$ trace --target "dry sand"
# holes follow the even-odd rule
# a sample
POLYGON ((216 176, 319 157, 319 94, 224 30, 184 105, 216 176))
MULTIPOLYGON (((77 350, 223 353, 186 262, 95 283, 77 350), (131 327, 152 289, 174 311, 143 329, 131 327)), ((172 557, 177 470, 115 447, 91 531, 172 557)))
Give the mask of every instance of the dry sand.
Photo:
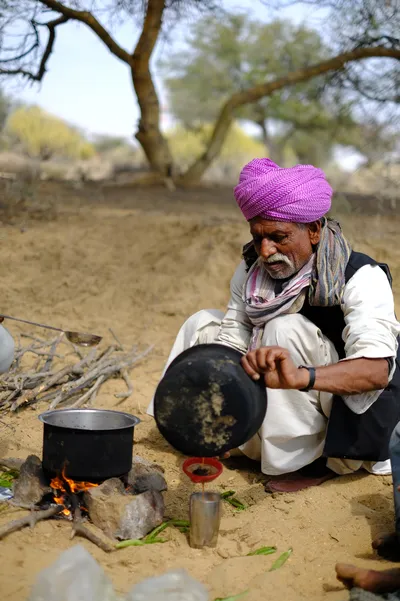
MULTIPOLYGON (((1 256, 1 310, 9 314, 101 334, 110 339, 108 328, 112 327, 126 345, 156 344, 151 356, 133 371, 134 395, 119 407, 141 416, 142 422, 135 432, 135 452, 164 466, 169 487, 166 497, 168 517, 187 518, 189 494, 194 488, 179 469, 183 459, 162 440, 145 410, 157 383, 175 333, 186 317, 200 308, 223 308, 228 300, 229 280, 240 257, 241 244, 248 240, 247 228, 227 191, 218 189, 171 193, 161 190, 75 190, 44 184, 34 191, 24 212, 12 217, 0 230, 1 256)), ((33 529, 14 533, 0 543, 0 583, 2 598, 11 601, 25 600, 38 571, 52 563, 64 549, 81 542, 108 572, 120 594, 125 592, 137 581, 175 567, 183 567, 210 588, 212 598, 236 594, 249 588, 248 601, 259 599, 311 600, 326 599, 334 601, 348 597, 334 577, 335 561, 349 561, 377 569, 391 565, 376 558, 371 549, 371 537, 392 527, 393 519, 391 478, 360 474, 328 482, 323 486, 292 495, 265 495, 257 464, 233 459, 210 489, 236 489, 238 497, 250 507, 241 513, 226 505, 217 550, 191 550, 184 534, 169 530, 170 541, 163 545, 125 549, 108 556, 84 540, 69 541, 70 524, 62 521, 41 522, 33 529), (294 552, 286 565, 274 573, 267 572, 275 556, 246 557, 249 551, 263 545, 276 545, 280 553, 292 547, 294 552)), ((398 243, 399 218, 345 217, 341 223, 358 249, 369 252, 376 258, 390 262, 399 293, 400 275, 400 251, 398 243)), ((0 415, 0 455, 25 457, 29 453, 41 454, 42 427, 36 416, 46 405, 11 415, 0 415)), ((111 381, 101 389, 96 406, 110 408, 117 404, 114 394, 124 389, 123 382, 111 381)), ((14 510, 0 516, 1 524, 24 513, 14 510)), ((9 330, 15 335, 21 329, 9 321, 9 330)))

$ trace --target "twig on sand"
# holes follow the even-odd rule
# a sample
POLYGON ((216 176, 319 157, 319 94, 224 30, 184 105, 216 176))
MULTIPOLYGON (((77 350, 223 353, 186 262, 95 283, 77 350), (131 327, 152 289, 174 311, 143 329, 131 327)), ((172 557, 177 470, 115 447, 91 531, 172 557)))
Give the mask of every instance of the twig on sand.
POLYGON ((73 527, 73 531, 71 534, 71 538, 77 535, 85 538, 97 546, 105 552, 110 553, 116 549, 110 544, 103 540, 97 535, 88 528, 82 523, 76 523, 73 527))
POLYGON ((118 393, 114 395, 117 399, 121 399, 115 404, 118 405, 125 400, 130 397, 133 392, 133 385, 126 370, 127 369, 121 369, 120 372, 121 377, 122 377, 125 382, 127 387, 127 391, 126 392, 118 393))
POLYGON ((124 351, 124 347, 116 334, 111 327, 109 330, 111 334, 117 343, 120 350, 124 351))
POLYGON ((58 345, 61 341, 64 336, 64 332, 62 332, 54 341, 51 346, 47 359, 44 366, 43 371, 46 372, 50 371, 53 360, 56 355, 56 350, 58 345))
POLYGON ((63 509, 63 505, 55 505, 45 510, 37 511, 33 511, 28 515, 24 517, 7 523, 0 527, 0 540, 13 532, 17 531, 27 526, 33 528, 37 522, 46 519, 50 518, 60 513, 63 509))
POLYGON ((109 553, 115 550, 114 546, 109 543, 105 541, 93 532, 83 524, 82 519, 81 512, 79 508, 79 502, 74 509, 72 529, 70 538, 73 539, 77 535, 85 538, 97 546, 105 552, 109 553))
POLYGON ((12 404, 11 409, 13 412, 17 409, 22 405, 34 399, 42 392, 47 390, 62 379, 73 371, 73 365, 67 365, 47 380, 32 390, 28 392, 26 392, 18 399, 12 404))
POLYGON ((116 334, 112 332, 117 343, 105 348, 100 352, 94 347, 85 353, 61 336, 47 341, 26 335, 31 341, 26 347, 18 349, 19 356, 9 372, 0 377, 0 410, 8 410, 15 411, 41 401, 48 401, 50 410, 60 406, 80 407, 93 402, 103 383, 112 378, 119 377, 124 380, 127 390, 116 394, 116 398, 122 402, 133 394, 133 385, 129 376, 129 370, 151 352, 153 345, 141 352, 135 347, 125 351, 116 334), (20 367, 19 361, 27 351, 39 354, 40 361, 25 371, 20 367), (57 348, 60 343, 73 348, 74 352, 57 354, 57 348), (52 368, 55 356, 64 359, 64 365, 59 363, 52 368), (71 354, 75 355, 75 363, 70 359, 71 354))
POLYGON ((105 379, 106 375, 101 375, 96 381, 94 385, 84 394, 74 403, 69 407, 74 408, 76 408, 81 406, 89 399, 91 399, 92 395, 97 392, 97 391, 105 379))

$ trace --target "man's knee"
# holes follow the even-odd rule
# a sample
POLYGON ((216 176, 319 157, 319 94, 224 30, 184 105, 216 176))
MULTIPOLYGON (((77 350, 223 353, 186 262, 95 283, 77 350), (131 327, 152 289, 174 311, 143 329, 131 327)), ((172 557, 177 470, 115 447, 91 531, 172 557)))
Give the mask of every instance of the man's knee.
POLYGON ((306 334, 308 339, 311 330, 317 331, 317 327, 302 315, 298 314, 281 315, 273 319, 265 324, 262 343, 266 346, 279 346, 285 348, 290 348, 294 344, 297 346, 303 340, 305 345, 307 341, 303 338, 303 334, 306 334))
POLYGON ((216 325, 220 326, 224 314, 220 311, 215 309, 205 309, 197 312, 190 316, 184 323, 182 327, 186 329, 193 330, 195 331, 201 329, 210 325, 216 325))
POLYGON ((0 326, 0 373, 6 372, 10 367, 13 361, 14 357, 14 351, 15 347, 13 338, 9 333, 4 327, 0 326))
POLYGON ((205 323, 208 321, 212 322, 220 312, 218 310, 210 309, 204 309, 198 311, 190 316, 184 323, 184 325, 191 325, 201 323, 205 323))

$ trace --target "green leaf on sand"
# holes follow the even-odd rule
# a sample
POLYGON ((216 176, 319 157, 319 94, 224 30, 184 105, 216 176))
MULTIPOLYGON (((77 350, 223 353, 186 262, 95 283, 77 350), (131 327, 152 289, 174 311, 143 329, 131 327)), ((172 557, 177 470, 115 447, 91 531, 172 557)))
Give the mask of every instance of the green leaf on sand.
POLYGON ((155 540, 161 532, 162 532, 169 526, 169 522, 167 521, 168 522, 163 522, 162 524, 151 531, 144 539, 147 543, 151 543, 150 542, 155 540))
POLYGON ((169 525, 174 527, 178 529, 182 533, 188 532, 190 527, 190 522, 187 520, 170 519, 168 523, 169 525))
POLYGON ((235 491, 233 490, 229 490, 221 494, 221 498, 225 500, 230 497, 234 495, 235 493, 235 491))
POLYGON ((146 540, 146 538, 142 539, 132 539, 126 540, 116 544, 114 548, 119 549, 125 548, 131 546, 142 546, 150 544, 161 543, 169 542, 166 540, 168 539, 154 538, 150 540, 146 540))
POLYGON ((283 553, 282 553, 279 558, 275 561, 269 571, 273 571, 278 569, 284 565, 289 558, 292 553, 292 548, 288 548, 290 549, 283 553))
POLYGON ((159 534, 169 527, 174 527, 178 528, 181 532, 185 532, 189 529, 190 523, 186 520, 179 520, 171 519, 163 523, 151 531, 147 536, 142 539, 132 539, 126 540, 116 544, 114 548, 119 549, 125 548, 131 546, 145 546, 143 545, 162 543, 168 542, 168 539, 159 538, 159 534))
POLYGON ((247 590, 237 595, 236 595, 223 598, 217 598, 213 600, 215 601, 235 601, 240 598, 248 594, 249 591, 247 590))
POLYGON ((249 553, 248 552, 248 556, 267 555, 275 553, 277 549, 273 546, 265 546, 260 548, 259 548, 249 553))
POLYGON ((15 470, 8 470, 0 473, 0 486, 4 487, 9 488, 11 487, 14 480, 19 476, 19 472, 15 470))
POLYGON ((247 508, 242 502, 235 497, 234 496, 236 491, 230 490, 221 494, 221 498, 228 503, 234 507, 239 511, 244 510, 247 508))

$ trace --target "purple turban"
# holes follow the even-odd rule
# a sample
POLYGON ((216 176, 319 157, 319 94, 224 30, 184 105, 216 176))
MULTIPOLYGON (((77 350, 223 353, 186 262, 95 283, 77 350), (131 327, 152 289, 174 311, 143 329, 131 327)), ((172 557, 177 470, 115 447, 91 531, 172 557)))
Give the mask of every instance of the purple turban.
POLYGON ((326 179, 323 171, 310 165, 299 165, 289 168, 281 168, 268 158, 253 160, 244 167, 240 174, 239 183, 234 189, 235 198, 243 214, 248 221, 257 216, 270 220, 307 223, 317 220, 326 214, 331 206, 332 189, 326 179))

